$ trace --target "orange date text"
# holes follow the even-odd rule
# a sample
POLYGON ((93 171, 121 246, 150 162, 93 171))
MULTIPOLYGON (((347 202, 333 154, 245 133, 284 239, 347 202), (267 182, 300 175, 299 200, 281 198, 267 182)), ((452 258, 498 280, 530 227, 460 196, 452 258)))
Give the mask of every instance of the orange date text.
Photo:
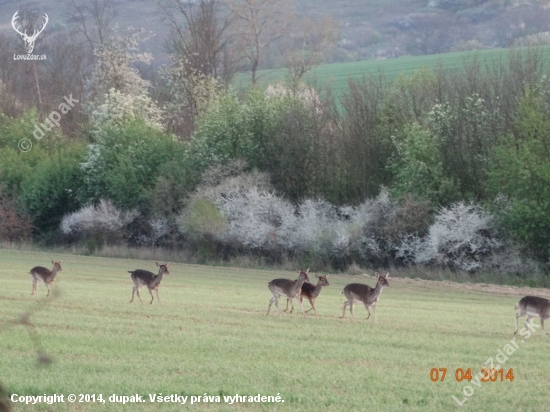
MULTIPOLYGON (((478 374, 480 376, 476 379, 480 382, 495 382, 499 381, 502 382, 507 380, 511 382, 514 380, 514 376, 513 369, 509 368, 507 372, 503 368, 498 369, 494 368, 489 369, 484 367, 478 374)), ((471 368, 464 369, 462 368, 457 368, 454 373, 454 377, 457 382, 461 382, 464 380, 470 381, 477 378, 472 376, 472 372, 471 368)), ((430 372, 430 378, 432 382, 443 382, 447 374, 447 368, 432 368, 430 372)))

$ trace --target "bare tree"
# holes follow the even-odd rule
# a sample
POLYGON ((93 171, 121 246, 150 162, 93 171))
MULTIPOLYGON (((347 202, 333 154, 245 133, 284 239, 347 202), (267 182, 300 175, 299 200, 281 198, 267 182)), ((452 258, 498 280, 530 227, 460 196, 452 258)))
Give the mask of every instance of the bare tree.
MULTIPOLYGON (((81 101, 84 94, 85 80, 89 74, 88 69, 91 63, 92 54, 73 41, 74 32, 59 32, 51 36, 46 52, 50 58, 44 62, 43 71, 43 84, 45 105, 52 109, 58 106, 65 96, 73 95, 75 99, 81 101)), ((86 123, 87 117, 80 104, 61 118, 61 127, 67 136, 74 137, 81 135, 82 129, 86 123)))
POLYGON ((332 49, 336 45, 338 34, 338 22, 334 19, 330 17, 325 17, 317 22, 309 18, 305 18, 296 22, 294 30, 288 41, 284 45, 286 50, 284 54, 289 72, 291 84, 294 89, 298 85, 304 74, 311 70, 323 62, 324 54, 332 49))
POLYGON ((108 37, 108 32, 113 20, 118 16, 118 2, 115 0, 63 0, 62 3, 66 9, 66 14, 69 19, 76 24, 77 31, 82 34, 91 48, 95 50, 99 48, 103 48, 108 37))
POLYGON ((245 58, 250 62, 252 83, 255 87, 259 76, 257 73, 265 53, 272 45, 288 33, 294 17, 292 0, 224 0, 227 6, 236 20, 235 29, 235 33, 240 43, 240 47, 245 58))
POLYGON ((455 19, 449 13, 433 13, 421 15, 413 19, 410 29, 410 35, 408 48, 411 52, 419 54, 436 54, 448 52, 452 46, 455 35, 455 19))
POLYGON ((231 16, 218 0, 166 0, 158 4, 161 10, 162 20, 168 24, 170 33, 166 41, 166 49, 173 56, 174 60, 184 61, 190 72, 216 78, 225 84, 229 84, 237 69, 237 59, 233 39, 228 30, 231 24, 231 16))

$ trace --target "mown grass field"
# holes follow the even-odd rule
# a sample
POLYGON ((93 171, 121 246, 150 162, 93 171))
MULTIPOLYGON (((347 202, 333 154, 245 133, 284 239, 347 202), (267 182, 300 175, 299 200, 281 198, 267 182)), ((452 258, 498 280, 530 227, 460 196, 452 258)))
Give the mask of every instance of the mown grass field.
MULTIPOLYGON (((514 305, 526 291, 510 287, 466 287, 448 282, 428 282, 389 278, 391 288, 384 290, 378 305, 378 324, 365 320, 366 309, 357 306, 355 321, 340 318, 343 300, 341 290, 346 283, 362 281, 374 286, 373 277, 328 276, 332 285, 326 288, 317 301, 320 317, 297 315, 265 315, 270 296, 266 284, 274 277, 294 277, 294 273, 179 264, 170 263, 170 275, 163 280, 160 293, 163 304, 129 303, 132 286, 127 270, 138 268, 154 270, 154 262, 6 250, 0 250, 0 350, 0 381, 10 394, 26 395, 61 394, 102 394, 105 400, 111 395, 142 395, 148 402, 137 404, 115 404, 71 403, 27 407, 12 403, 13 410, 63 411, 126 410, 188 410, 389 411, 541 411, 550 409, 550 337, 538 331, 523 342, 502 366, 514 369, 515 381, 481 383, 461 408, 450 397, 464 398, 462 391, 468 382, 456 382, 454 375, 456 367, 480 372, 484 362, 513 339, 514 305), (280 395, 286 402, 277 404, 150 404, 147 396, 154 393, 188 395, 257 395, 280 395), (39 283, 38 296, 31 296, 31 266, 49 265, 50 259, 63 259, 63 270, 56 281, 57 295, 46 300, 46 288, 39 283), (37 366, 36 348, 25 326, 18 323, 23 313, 28 313, 42 350, 54 360, 49 366, 37 366), (447 367, 446 381, 433 383, 430 379, 431 368, 447 367)), ((149 295, 142 288, 142 298, 149 295)))
MULTIPOLYGON (((409 75, 422 68, 434 70, 439 68, 452 71, 459 71, 476 59, 483 69, 492 67, 508 60, 510 51, 506 49, 490 49, 481 51, 465 52, 458 52, 435 55, 411 56, 382 60, 369 60, 354 62, 327 64, 321 65, 304 75, 304 81, 316 87, 320 90, 325 87, 329 87, 338 97, 348 90, 348 79, 360 80, 365 76, 383 76, 387 81, 392 82, 402 74, 409 75)), ((263 70, 259 72, 259 83, 265 85, 283 80, 288 73, 284 68, 279 70, 263 70)), ((236 87, 241 88, 250 87, 250 75, 242 73, 237 76, 234 83, 236 87)), ((550 58, 550 47, 535 48, 541 55, 546 63, 550 58)))

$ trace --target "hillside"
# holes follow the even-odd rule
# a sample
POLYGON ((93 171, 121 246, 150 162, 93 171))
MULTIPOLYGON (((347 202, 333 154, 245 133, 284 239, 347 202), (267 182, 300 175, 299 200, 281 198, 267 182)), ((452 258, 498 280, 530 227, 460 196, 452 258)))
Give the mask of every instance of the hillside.
MULTIPOLYGON (((382 59, 407 55, 432 54, 487 48, 506 47, 520 43, 545 43, 546 39, 533 36, 546 31, 550 24, 550 9, 541 1, 481 0, 391 0, 383 1, 343 0, 337 1, 321 0, 295 0, 296 14, 317 19, 327 16, 335 17, 340 27, 340 38, 337 47, 325 56, 327 62, 340 62, 370 59, 382 59)), ((158 10, 157 2, 138 0, 120 0, 118 14, 114 20, 122 27, 143 27, 156 33, 156 38, 150 41, 146 47, 158 56, 163 54, 163 42, 167 29, 158 10)), ((0 33, 7 34, 11 31, 10 18, 16 10, 28 9, 36 13, 49 13, 51 27, 61 31, 71 24, 64 14, 64 7, 58 2, 51 0, 39 2, 28 0, 5 0, 0 2, 0 15, 5 16, 0 23, 0 33)), ((276 58, 278 52, 274 51, 264 64, 273 67, 279 64, 276 58)))
MULTIPOLYGON (((435 70, 439 68, 452 71, 460 71, 475 61, 479 62, 483 68, 492 67, 509 58, 510 49, 495 48, 495 49, 449 53, 425 56, 405 56, 392 59, 374 60, 366 60, 355 62, 335 63, 320 65, 304 76, 304 81, 321 91, 327 86, 337 96, 348 90, 348 83, 350 79, 360 80, 364 77, 381 76, 387 81, 392 82, 403 74, 409 75, 423 68, 430 70, 435 70)), ((277 70, 264 70, 260 72, 260 84, 267 84, 285 80, 288 72, 285 68, 277 70)), ((242 73, 235 78, 234 86, 239 89, 244 89, 250 86, 250 75, 242 73)), ((550 47, 546 46, 536 49, 547 66, 550 59, 550 47)))

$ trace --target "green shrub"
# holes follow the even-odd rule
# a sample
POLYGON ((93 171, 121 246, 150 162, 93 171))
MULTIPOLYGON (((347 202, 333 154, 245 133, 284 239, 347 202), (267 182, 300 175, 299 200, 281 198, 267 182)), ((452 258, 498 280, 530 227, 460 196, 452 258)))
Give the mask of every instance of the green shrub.
POLYGON ((540 258, 548 258, 550 250, 550 94, 543 90, 535 90, 528 93, 526 97, 521 101, 515 121, 516 135, 509 135, 495 148, 489 171, 489 186, 494 196, 503 195, 495 205, 495 213, 501 226, 516 237, 530 246, 540 258))
POLYGON ((177 167, 187 170, 185 145, 138 120, 129 122, 120 127, 102 130, 97 142, 89 146, 85 161, 82 165, 86 178, 84 190, 80 194, 80 198, 83 204, 91 202, 96 203, 102 198, 112 199, 118 207, 127 210, 136 209, 149 214, 153 205, 154 190, 160 177, 177 167))
POLYGON ((81 205, 77 195, 83 183, 83 176, 80 166, 86 146, 78 143, 73 144, 65 144, 50 155, 46 156, 32 168, 32 171, 23 177, 18 198, 25 211, 32 217, 34 226, 41 232, 56 231, 64 215, 78 209, 81 205))

